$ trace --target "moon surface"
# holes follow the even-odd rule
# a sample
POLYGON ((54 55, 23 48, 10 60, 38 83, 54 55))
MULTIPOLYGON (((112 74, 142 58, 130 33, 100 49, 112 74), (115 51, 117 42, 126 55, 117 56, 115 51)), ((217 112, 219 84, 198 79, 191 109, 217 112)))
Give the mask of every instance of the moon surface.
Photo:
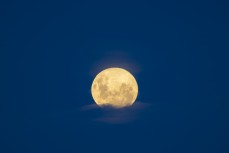
POLYGON ((108 106, 110 106, 114 108, 121 108, 125 107, 130 106, 134 103, 137 97, 138 93, 138 86, 136 81, 132 74, 125 70, 126 69, 118 68, 109 68, 100 72, 95 78, 92 84, 91 89, 92 96, 96 104, 101 107, 108 106))

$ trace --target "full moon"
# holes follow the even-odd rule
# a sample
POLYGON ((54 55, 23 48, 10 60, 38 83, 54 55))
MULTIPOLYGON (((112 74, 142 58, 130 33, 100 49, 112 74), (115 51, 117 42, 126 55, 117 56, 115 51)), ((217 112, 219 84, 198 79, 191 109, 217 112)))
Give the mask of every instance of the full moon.
POLYGON ((91 90, 92 96, 96 104, 101 107, 108 106, 110 106, 114 108, 121 108, 125 107, 130 106, 134 103, 137 97, 138 93, 138 86, 136 81, 132 74, 125 70, 126 69, 118 68, 109 68, 102 71, 97 75, 93 81, 91 88, 91 90))

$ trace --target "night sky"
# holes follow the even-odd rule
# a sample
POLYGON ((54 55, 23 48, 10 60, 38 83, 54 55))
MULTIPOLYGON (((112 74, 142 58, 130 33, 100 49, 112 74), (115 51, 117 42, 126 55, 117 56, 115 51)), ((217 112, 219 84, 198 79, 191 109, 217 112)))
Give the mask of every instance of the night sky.
POLYGON ((229 58, 229 3, 225 0, 177 0, 173 1, 165 0, 156 1, 152 0, 91 1, 87 0, 77 1, 60 0, 18 1, 11 0, 0 3, 0 16, 1 20, 0 29, 1 63, 2 67, 1 74, 0 125, 0 153, 7 153, 229 153, 229 147, 229 58), (134 75, 139 85, 139 94, 135 104, 130 108, 122 110, 108 110, 97 108, 94 103, 90 90, 92 82, 97 73, 108 67, 120 67, 126 69, 134 75))

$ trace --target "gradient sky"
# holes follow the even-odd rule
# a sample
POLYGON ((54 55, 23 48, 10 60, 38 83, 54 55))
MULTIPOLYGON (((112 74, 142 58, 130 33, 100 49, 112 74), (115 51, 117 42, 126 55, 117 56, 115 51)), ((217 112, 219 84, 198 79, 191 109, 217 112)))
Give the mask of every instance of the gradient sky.
POLYGON ((1 62, 3 66, 1 83, 3 88, 0 104, 0 153, 127 153, 229 153, 229 113, 228 109, 229 95, 228 81, 229 75, 228 69, 229 41, 229 17, 228 2, 224 0, 177 0, 173 1, 165 0, 156 1, 152 0, 91 1, 87 0, 62 1, 58 0, 18 1, 3 2, 0 6, 1 22, 0 26, 1 38, 0 50, 3 54, 1 62), (121 67, 127 69, 136 77, 139 87, 139 95, 135 107, 129 110, 115 112, 108 110, 104 111, 94 107, 90 91, 91 84, 95 75, 103 69, 109 67, 121 67), (113 122, 113 118, 121 122, 113 122))

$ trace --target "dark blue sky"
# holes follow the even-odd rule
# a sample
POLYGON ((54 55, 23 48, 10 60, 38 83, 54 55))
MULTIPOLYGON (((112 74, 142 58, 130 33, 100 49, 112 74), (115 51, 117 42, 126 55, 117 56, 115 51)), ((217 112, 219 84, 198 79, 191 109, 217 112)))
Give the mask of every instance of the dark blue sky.
POLYGON ((40 0, 38 1, 8 1, 0 5, 1 21, 1 50, 3 54, 1 62, 3 66, 2 76, 3 98, 0 102, 0 153, 7 153, 104 153, 218 153, 229 153, 229 131, 229 104, 228 69, 229 19, 228 2, 224 0, 209 0, 171 1, 167 0, 155 1, 151 0, 107 1, 78 1, 40 0), (90 93, 90 87, 95 74, 107 67, 121 67, 130 71, 137 79, 139 86, 139 95, 137 101, 148 106, 134 113, 133 121, 117 124, 94 121, 102 114, 101 110, 82 110, 82 108, 94 103, 90 93))

